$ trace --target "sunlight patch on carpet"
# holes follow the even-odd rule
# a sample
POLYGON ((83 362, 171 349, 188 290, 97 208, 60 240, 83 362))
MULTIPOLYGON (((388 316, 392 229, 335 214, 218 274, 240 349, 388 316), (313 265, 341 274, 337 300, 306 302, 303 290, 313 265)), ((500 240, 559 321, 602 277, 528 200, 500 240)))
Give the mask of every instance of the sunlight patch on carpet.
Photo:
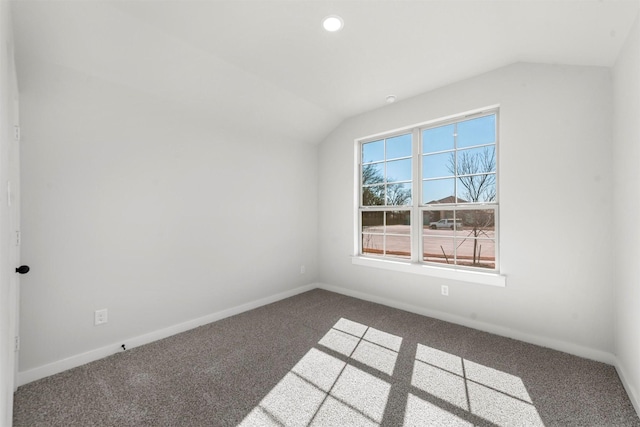
POLYGON ((341 318, 297 363, 245 418, 240 427, 259 426, 380 426, 384 419, 391 393, 404 393, 406 400, 403 426, 471 426, 479 422, 489 422, 496 426, 505 427, 516 425, 539 426, 544 425, 521 378, 515 375, 471 361, 450 353, 418 343, 415 350, 410 382, 393 376, 402 347, 403 338, 347 319, 341 318))

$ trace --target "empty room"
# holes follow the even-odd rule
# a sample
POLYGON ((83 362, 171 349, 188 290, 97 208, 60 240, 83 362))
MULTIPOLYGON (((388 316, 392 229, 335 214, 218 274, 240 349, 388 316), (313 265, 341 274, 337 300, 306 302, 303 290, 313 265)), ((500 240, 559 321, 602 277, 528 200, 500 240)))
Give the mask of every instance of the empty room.
POLYGON ((640 426, 640 0, 423 0, 240 0, 0 1, 0 426, 640 426))

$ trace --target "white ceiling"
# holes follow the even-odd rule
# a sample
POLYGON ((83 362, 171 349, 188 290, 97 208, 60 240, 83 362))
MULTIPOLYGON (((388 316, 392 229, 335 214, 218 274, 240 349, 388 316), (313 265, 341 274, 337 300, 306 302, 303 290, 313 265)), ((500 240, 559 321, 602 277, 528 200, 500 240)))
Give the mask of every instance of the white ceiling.
POLYGON ((581 65, 612 66, 638 13, 640 1, 587 0, 469 1, 446 0, 422 1, 399 0, 323 1, 242 1, 33 1, 17 0, 12 2, 20 89, 27 91, 47 72, 43 64, 53 64, 158 97, 183 108, 197 110, 222 123, 269 134, 287 142, 318 143, 344 119, 385 105, 385 97, 393 93, 400 100, 518 61, 581 65), (337 33, 328 33, 321 28, 321 18, 334 13, 344 18, 345 28, 337 33))

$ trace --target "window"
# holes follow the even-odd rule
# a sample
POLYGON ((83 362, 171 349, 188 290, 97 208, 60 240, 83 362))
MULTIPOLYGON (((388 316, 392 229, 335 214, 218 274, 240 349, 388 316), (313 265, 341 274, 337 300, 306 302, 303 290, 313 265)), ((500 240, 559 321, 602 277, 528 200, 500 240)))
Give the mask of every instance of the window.
POLYGON ((411 259, 411 217, 413 170, 412 134, 408 133, 362 144, 362 186, 361 197, 363 209, 361 217, 362 225, 362 253, 411 259))
POLYGON ((462 269, 498 272, 498 194, 497 189, 498 173, 497 166, 498 110, 493 109, 424 125, 386 135, 358 141, 359 163, 358 253, 362 256, 462 269))

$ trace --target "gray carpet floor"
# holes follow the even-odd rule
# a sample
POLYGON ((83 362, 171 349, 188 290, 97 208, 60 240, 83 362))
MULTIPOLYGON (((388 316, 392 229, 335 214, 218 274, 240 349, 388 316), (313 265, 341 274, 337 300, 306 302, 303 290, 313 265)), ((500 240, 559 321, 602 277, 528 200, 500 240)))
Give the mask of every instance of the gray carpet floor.
POLYGON ((15 395, 14 426, 353 426, 640 426, 640 422, 614 368, 598 362, 322 290, 315 290, 112 356, 20 387, 15 395))

